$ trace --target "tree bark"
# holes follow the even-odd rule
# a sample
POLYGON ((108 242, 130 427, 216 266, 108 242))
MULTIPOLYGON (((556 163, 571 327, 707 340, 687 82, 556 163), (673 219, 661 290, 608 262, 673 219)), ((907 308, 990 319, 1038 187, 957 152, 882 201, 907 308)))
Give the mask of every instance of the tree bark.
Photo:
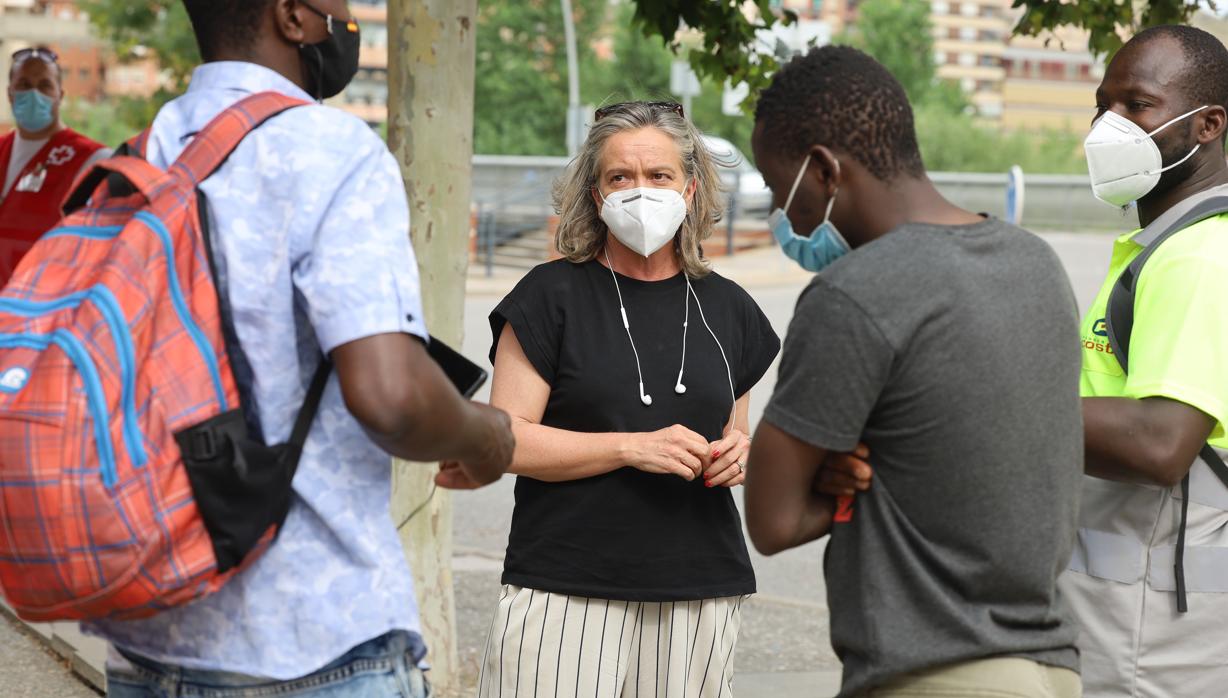
MULTIPOLYGON (((477 0, 388 0, 389 72, 389 146, 401 166, 411 210, 411 237, 417 255, 426 320, 432 334, 456 348, 461 346, 470 218, 477 0)), ((448 491, 438 489, 429 503, 401 529, 401 537, 413 574, 431 666, 430 677, 438 695, 457 695, 460 689, 452 569, 452 497, 448 491)), ((436 468, 394 461, 393 512, 398 524, 429 497, 436 468)))

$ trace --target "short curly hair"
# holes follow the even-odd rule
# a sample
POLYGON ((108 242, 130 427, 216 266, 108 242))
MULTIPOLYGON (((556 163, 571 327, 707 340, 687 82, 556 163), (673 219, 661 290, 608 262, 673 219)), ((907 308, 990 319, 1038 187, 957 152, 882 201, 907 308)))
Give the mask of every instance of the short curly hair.
POLYGON ((212 59, 228 49, 242 51, 250 48, 259 35, 264 16, 274 0, 182 0, 195 34, 202 57, 206 60, 212 59))
POLYGON ((814 49, 790 61, 774 77, 770 86, 760 95, 755 117, 762 130, 760 137, 770 151, 799 158, 814 145, 822 145, 846 151, 880 180, 890 181, 900 176, 923 176, 924 166, 917 141, 913 113, 904 89, 888 70, 870 56, 852 47, 831 45, 814 49))
POLYGON ((1160 38, 1171 38, 1179 43, 1185 58, 1185 69, 1178 88, 1190 108, 1206 105, 1228 107, 1228 51, 1224 44, 1212 34, 1192 26, 1180 25, 1161 25, 1142 30, 1128 42, 1127 46, 1140 46, 1160 38))

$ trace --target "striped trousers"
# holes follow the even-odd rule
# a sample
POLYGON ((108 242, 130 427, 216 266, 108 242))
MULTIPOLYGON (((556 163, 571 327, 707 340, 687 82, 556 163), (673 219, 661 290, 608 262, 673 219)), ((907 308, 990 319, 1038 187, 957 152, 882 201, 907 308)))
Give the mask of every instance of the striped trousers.
POLYGON ((482 661, 478 698, 717 698, 732 696, 733 659, 741 620, 740 609, 744 596, 676 602, 634 602, 576 597, 505 585, 493 618, 482 661))

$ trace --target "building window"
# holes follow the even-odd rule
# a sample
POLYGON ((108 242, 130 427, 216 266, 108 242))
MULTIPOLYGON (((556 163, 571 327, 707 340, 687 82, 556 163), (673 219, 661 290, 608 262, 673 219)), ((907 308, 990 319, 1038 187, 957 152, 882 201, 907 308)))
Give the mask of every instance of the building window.
POLYGON ((975 54, 966 52, 959 54, 959 64, 963 66, 975 66, 977 62, 977 57, 975 54))
POLYGON ((936 65, 943 65, 946 63, 947 55, 945 52, 940 51, 935 53, 934 60, 936 65))
POLYGON ((976 28, 970 27, 962 27, 959 31, 960 38, 966 41, 976 41, 978 37, 978 32, 976 28))
POLYGON ((932 3, 932 14, 940 16, 950 14, 950 8, 947 2, 938 1, 932 3))
POLYGON ((974 17, 981 13, 978 11, 980 10, 979 6, 970 2, 961 3, 960 11, 963 16, 974 17))
POLYGON ((1040 72, 1040 77, 1045 80, 1051 80, 1060 81, 1065 78, 1065 67, 1062 63, 1051 61, 1039 62, 1040 72))
POLYGON ((387 46, 387 24, 374 22, 369 24, 364 24, 361 29, 362 44, 369 48, 383 48, 387 46))
POLYGON ((1000 65, 998 57, 987 55, 983 55, 979 57, 978 65, 985 67, 997 67, 1000 65))

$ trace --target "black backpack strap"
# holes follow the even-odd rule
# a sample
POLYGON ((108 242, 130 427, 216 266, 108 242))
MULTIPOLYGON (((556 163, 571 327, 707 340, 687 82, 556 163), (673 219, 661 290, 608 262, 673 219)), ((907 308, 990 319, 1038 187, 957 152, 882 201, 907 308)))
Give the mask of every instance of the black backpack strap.
POLYGON ((1123 371, 1128 371, 1128 351, 1134 318, 1137 281, 1145 264, 1162 244, 1172 236, 1198 222, 1228 212, 1228 196, 1216 196, 1202 201, 1188 212, 1160 230, 1152 230, 1150 226, 1135 237, 1146 238, 1146 247, 1119 276, 1110 295, 1106 308, 1106 320, 1108 340, 1123 371))
MULTIPOLYGON (((1105 321, 1109 344, 1124 373, 1128 371, 1128 354, 1134 319, 1137 282, 1146 263, 1164 242, 1179 232, 1203 220, 1228 212, 1228 196, 1219 195, 1205 198, 1175 220, 1154 229, 1150 226, 1135 237, 1147 246, 1127 267, 1118 278, 1110 294, 1106 307, 1105 321)), ((1189 497, 1189 473, 1180 482, 1183 496, 1174 565, 1178 611, 1183 613, 1188 610, 1184 569, 1184 549, 1189 497)), ((1228 466, 1208 442, 1200 451, 1200 457, 1223 484, 1228 488, 1228 466)))
POLYGON ((294 449, 294 468, 297 469, 298 457, 300 455, 321 402, 327 383, 332 371, 332 364, 327 357, 322 356, 308 389, 302 405, 294 423, 288 445, 294 449))

